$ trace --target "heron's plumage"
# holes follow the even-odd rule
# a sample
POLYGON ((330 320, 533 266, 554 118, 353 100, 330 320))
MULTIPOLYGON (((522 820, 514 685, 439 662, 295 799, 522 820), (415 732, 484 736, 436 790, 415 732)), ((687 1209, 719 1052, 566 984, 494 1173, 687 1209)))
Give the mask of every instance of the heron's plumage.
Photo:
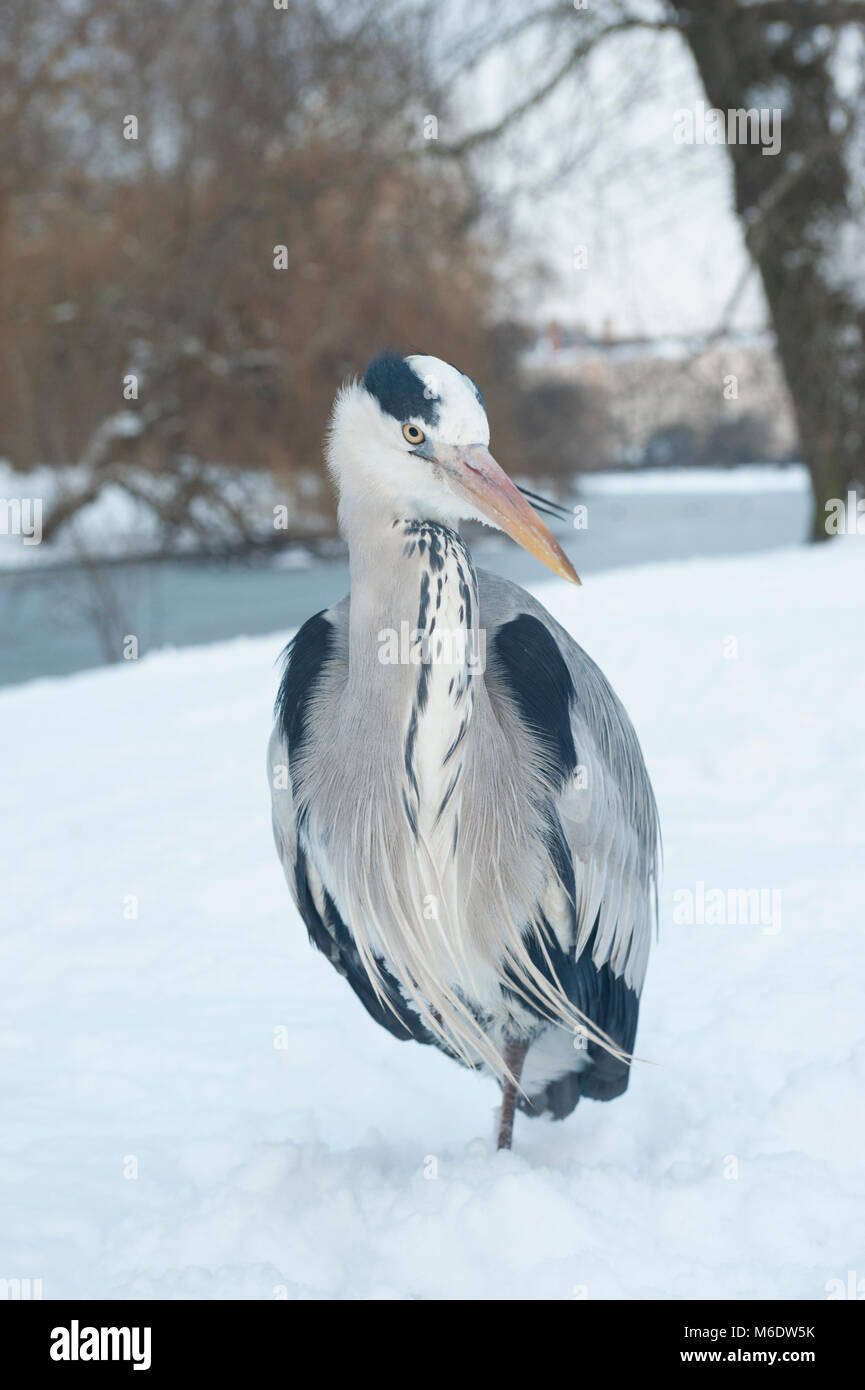
POLYGON ((627 1086, 627 1062, 602 1045, 605 1034, 620 1053, 631 1053, 652 928, 658 833, 654 799, 638 744, 625 712, 599 669, 535 599, 513 583, 474 568, 458 535, 441 526, 391 528, 398 540, 376 565, 391 599, 390 626, 406 618, 419 630, 424 593, 429 627, 439 586, 461 599, 466 626, 487 634, 485 671, 450 671, 446 665, 381 665, 362 652, 364 697, 358 705, 351 663, 351 597, 311 619, 289 647, 270 752, 270 767, 290 766, 288 785, 274 784, 274 827, 286 875, 313 941, 347 977, 372 1016, 398 1036, 436 1042, 465 1060, 500 1071, 501 1037, 515 1033, 531 1040, 521 1083, 531 1108, 566 1114, 581 1094, 609 1099, 627 1086), (532 968, 513 947, 516 930, 532 968), (407 958, 415 968, 409 981, 401 970, 407 958), (462 699, 445 694, 452 680, 462 699))

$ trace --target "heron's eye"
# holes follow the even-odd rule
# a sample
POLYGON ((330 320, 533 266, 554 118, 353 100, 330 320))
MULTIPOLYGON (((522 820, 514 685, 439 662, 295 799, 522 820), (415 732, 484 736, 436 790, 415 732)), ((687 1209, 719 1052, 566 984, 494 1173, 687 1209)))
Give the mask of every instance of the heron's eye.
POLYGON ((406 440, 413 445, 417 445, 423 442, 425 438, 424 432, 414 424, 403 424, 403 433, 406 440))

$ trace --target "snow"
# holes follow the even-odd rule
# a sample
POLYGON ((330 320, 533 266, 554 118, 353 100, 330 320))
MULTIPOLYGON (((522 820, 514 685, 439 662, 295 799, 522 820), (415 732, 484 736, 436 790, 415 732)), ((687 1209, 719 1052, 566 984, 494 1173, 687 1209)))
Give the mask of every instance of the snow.
POLYGON ((807 492, 810 487, 808 471, 803 464, 778 465, 763 463, 724 468, 690 466, 681 468, 639 468, 621 472, 591 473, 579 476, 578 489, 580 495, 638 494, 739 493, 807 492))
MULTIPOLYGON (((202 534, 213 549, 230 548, 241 539, 233 514, 243 514, 251 534, 261 541, 273 537, 276 507, 286 508, 292 531, 303 530, 314 536, 328 523, 314 499, 320 494, 320 481, 315 474, 301 474, 293 485, 279 482, 265 470, 239 470, 213 464, 200 466, 190 458, 172 475, 157 474, 128 466, 122 475, 133 491, 115 482, 105 481, 94 500, 80 508, 50 541, 41 541, 41 531, 57 501, 85 493, 95 473, 86 463, 63 467, 40 466, 25 472, 15 471, 9 462, 0 458, 0 499, 26 499, 40 508, 39 543, 27 542, 0 513, 0 572, 27 566, 74 562, 84 557, 119 559, 160 555, 165 553, 193 555, 203 550, 202 534), (168 537, 155 509, 147 500, 166 502, 189 474, 202 477, 211 492, 192 503, 197 528, 187 521, 168 537)), ((130 438, 141 432, 141 419, 128 411, 106 419, 100 433, 112 438, 130 438)))
POLYGON ((862 908, 865 786, 863 610, 865 546, 854 537, 808 550, 617 571, 577 589, 540 583, 537 592, 607 670, 634 718, 658 792, 666 850, 659 940, 650 966, 630 1092, 612 1105, 585 1103, 563 1124, 518 1116, 512 1154, 490 1151, 495 1087, 428 1049, 398 1043, 374 1025, 326 961, 308 946, 271 846, 264 751, 283 635, 152 654, 128 665, 0 691, 3 1042, 0 1078, 4 1117, 0 1276, 43 1280, 44 1297, 251 1298, 825 1298, 827 1281, 865 1270, 865 1217, 861 1173, 865 1063, 862 908), (780 927, 681 924, 675 904, 704 889, 780 891, 780 927))
MULTIPOLYGON (((83 556, 114 559, 159 555, 166 550, 166 537, 155 511, 141 497, 169 496, 177 481, 130 468, 124 475, 140 496, 135 496, 117 483, 106 483, 92 502, 80 509, 51 542, 26 541, 9 523, 0 527, 0 573, 25 566, 75 562, 83 556)), ((805 465, 757 463, 730 468, 646 468, 575 475, 576 496, 670 494, 809 492, 810 482, 805 465)), ((250 528, 259 539, 272 536, 275 506, 287 506, 292 530, 317 536, 329 525, 320 508, 321 479, 312 472, 300 474, 293 494, 263 470, 236 471, 211 464, 203 471, 214 492, 247 518, 250 528)), ((57 499, 84 492, 92 479, 92 471, 82 464, 65 468, 41 467, 17 473, 6 460, 0 459, 0 499, 25 499, 40 506, 39 534, 57 499)), ((230 546, 239 540, 233 519, 211 501, 199 499, 195 515, 205 528, 211 546, 230 546)), ((194 554, 202 549, 201 533, 186 525, 170 539, 170 553, 194 554)), ((309 563, 309 550, 289 543, 276 554, 279 566, 298 569, 309 563)), ((141 426, 138 417, 127 411, 105 422, 114 437, 132 434, 141 426)), ((556 494, 560 491, 559 482, 524 478, 525 486, 556 494)))

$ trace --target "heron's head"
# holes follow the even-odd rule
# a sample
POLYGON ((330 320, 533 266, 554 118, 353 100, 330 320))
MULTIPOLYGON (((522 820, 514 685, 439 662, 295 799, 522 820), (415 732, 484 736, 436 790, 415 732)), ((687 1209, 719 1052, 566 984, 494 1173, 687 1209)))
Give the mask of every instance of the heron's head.
POLYGON ((579 584, 579 579, 553 534, 488 451, 490 433, 483 397, 472 379, 441 359, 417 354, 404 358, 386 351, 372 360, 361 380, 343 387, 335 400, 328 442, 328 462, 340 490, 341 514, 347 519, 358 501, 378 515, 442 522, 452 527, 469 518, 500 528, 559 575, 579 584))

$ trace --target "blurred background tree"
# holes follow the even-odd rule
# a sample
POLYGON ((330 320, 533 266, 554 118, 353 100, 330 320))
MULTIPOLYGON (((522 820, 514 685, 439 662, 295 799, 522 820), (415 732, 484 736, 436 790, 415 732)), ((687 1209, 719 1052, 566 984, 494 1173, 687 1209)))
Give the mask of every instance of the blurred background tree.
MULTIPOLYGON (((612 0, 587 8, 554 0, 536 6, 481 2, 471 11, 421 0, 275 0, 267 5, 214 0, 64 0, 50 7, 6 0, 0 19, 0 253, 0 452, 15 468, 82 464, 45 519, 46 540, 111 482, 155 511, 166 535, 197 526, 204 544, 214 507, 241 543, 257 539, 248 513, 212 469, 266 470, 293 506, 333 515, 319 460, 322 430, 336 386, 384 345, 449 357, 483 383, 500 456, 512 471, 559 479, 618 461, 736 462, 768 447, 769 426, 750 404, 737 419, 722 419, 701 386, 705 417, 698 425, 676 413, 648 421, 637 444, 620 426, 636 377, 624 375, 618 396, 579 367, 570 379, 524 370, 534 334, 513 304, 542 282, 535 255, 524 253, 496 185, 497 160, 530 195, 537 143, 519 147, 519 129, 550 101, 575 98, 586 140, 618 160, 615 136, 581 94, 586 65, 604 45, 673 32, 691 51, 708 101, 721 107, 778 106, 784 115, 781 151, 770 159, 755 145, 729 145, 736 208, 757 270, 816 500, 814 535, 823 535, 823 501, 865 481, 862 255, 863 79, 861 50, 842 64, 844 39, 865 11, 859 0, 723 0, 700 6, 680 0, 612 0), (503 97, 495 120, 477 120, 471 83, 490 60, 503 97), (429 139, 428 121, 440 123, 446 138, 429 139)), ((646 389, 665 396, 670 384, 659 363, 646 389)), ((580 181, 577 159, 557 176, 580 181)))
MULTIPOLYGON (((493 121, 472 128, 453 147, 461 155, 494 147, 505 135, 554 99, 567 103, 591 131, 593 114, 586 110, 584 82, 589 61, 604 47, 650 35, 679 35, 691 52, 708 106, 726 113, 769 108, 780 112, 780 150, 768 157, 759 143, 726 143, 732 167, 734 201, 749 255, 760 277, 769 319, 793 408, 803 457, 810 472, 814 492, 813 539, 825 539, 826 500, 865 490, 865 31, 864 0, 612 0, 599 4, 542 2, 519 10, 489 6, 475 27, 465 66, 475 68, 491 55, 530 50, 534 61, 521 65, 528 76, 493 121)), ((653 73, 652 49, 642 49, 645 80, 653 73)), ((613 145, 616 137, 607 126, 602 137, 613 145)), ((739 284, 729 307, 732 312, 743 285, 739 284)))
POLYGON ((321 436, 336 386, 386 344, 446 356, 485 382, 500 437, 515 429, 513 397, 486 368, 506 351, 501 332, 491 332, 495 244, 473 236, 480 196, 464 161, 430 161, 423 133, 427 13, 420 7, 371 3, 345 8, 291 0, 277 10, 239 6, 232 0, 87 1, 50 10, 11 0, 4 13, 0 51, 4 180, 0 197, 4 278, 0 360, 0 452, 21 469, 37 463, 87 465, 81 484, 47 519, 46 538, 108 480, 147 497, 169 529, 214 489, 207 464, 269 469, 283 485, 320 467, 321 436), (179 480, 174 488, 147 488, 141 472, 179 480))

